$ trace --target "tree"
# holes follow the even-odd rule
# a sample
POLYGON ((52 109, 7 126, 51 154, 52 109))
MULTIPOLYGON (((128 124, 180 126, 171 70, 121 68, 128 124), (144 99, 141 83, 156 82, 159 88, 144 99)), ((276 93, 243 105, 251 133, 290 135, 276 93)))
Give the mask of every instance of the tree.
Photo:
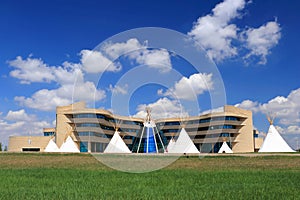
POLYGON ((0 152, 2 152, 2 143, 0 143, 0 152))

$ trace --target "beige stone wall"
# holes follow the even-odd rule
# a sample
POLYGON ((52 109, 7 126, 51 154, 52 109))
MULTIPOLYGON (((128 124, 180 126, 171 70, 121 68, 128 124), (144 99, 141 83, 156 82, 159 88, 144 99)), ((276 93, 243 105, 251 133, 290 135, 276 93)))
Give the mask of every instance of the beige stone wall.
POLYGON ((262 137, 257 137, 259 138, 254 138, 255 148, 257 150, 259 150, 260 149, 262 145, 264 140, 263 139, 262 137))
POLYGON ((48 143, 52 137, 50 136, 10 136, 9 139, 8 151, 11 152, 22 152, 22 148, 40 148, 40 151, 43 153, 48 143))
POLYGON ((252 113, 251 111, 238 108, 233 106, 228 106, 228 105, 224 107, 224 111, 227 112, 235 113, 237 115, 245 116, 245 120, 244 120, 242 125, 244 125, 239 129, 239 133, 234 141, 232 149, 234 153, 253 152, 254 152, 253 132, 253 128, 252 113))
POLYGON ((56 144, 57 144, 59 148, 63 143, 69 134, 73 139, 73 140, 77 138, 73 135, 74 127, 70 126, 71 121, 69 117, 68 118, 68 113, 72 113, 76 110, 81 110, 85 109, 85 103, 83 102, 79 102, 66 106, 58 106, 56 109, 56 144))

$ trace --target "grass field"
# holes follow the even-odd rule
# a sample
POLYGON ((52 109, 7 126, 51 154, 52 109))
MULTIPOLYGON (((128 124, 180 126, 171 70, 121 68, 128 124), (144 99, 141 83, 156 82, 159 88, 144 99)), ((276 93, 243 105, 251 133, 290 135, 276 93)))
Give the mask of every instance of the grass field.
POLYGON ((137 174, 115 171, 99 163, 93 156, 86 154, 18 154, 2 153, 0 157, 0 199, 122 199, 300 199, 300 156, 280 156, 246 157, 229 156, 207 157, 201 159, 197 157, 181 158, 166 168, 154 172, 137 174))

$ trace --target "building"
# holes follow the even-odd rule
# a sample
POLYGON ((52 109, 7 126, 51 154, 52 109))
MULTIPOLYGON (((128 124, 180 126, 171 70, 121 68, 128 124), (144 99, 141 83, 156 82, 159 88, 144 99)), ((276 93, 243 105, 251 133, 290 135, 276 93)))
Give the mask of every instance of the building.
MULTIPOLYGON (((81 152, 104 152, 107 145, 117 129, 124 142, 133 153, 142 152, 139 145, 140 137, 143 137, 144 125, 145 119, 123 116, 114 115, 107 110, 86 108, 85 102, 79 102, 66 106, 59 106, 56 110, 56 128, 44 129, 44 136, 37 137, 13 136, 9 138, 9 151, 39 151, 43 152, 46 147, 48 141, 53 137, 58 147, 61 146, 69 135, 77 145, 81 152)), ((154 120, 155 125, 153 126, 156 139, 161 141, 160 146, 160 152, 162 152, 172 138, 176 139, 178 137, 180 130, 184 127, 197 148, 200 152, 217 153, 225 140, 234 153, 247 152, 252 152, 259 147, 255 143, 255 139, 253 130, 252 113, 251 111, 238 108, 233 106, 226 105, 222 108, 215 112, 209 113, 203 115, 190 117, 184 119, 180 118, 174 118, 158 119, 154 120)))

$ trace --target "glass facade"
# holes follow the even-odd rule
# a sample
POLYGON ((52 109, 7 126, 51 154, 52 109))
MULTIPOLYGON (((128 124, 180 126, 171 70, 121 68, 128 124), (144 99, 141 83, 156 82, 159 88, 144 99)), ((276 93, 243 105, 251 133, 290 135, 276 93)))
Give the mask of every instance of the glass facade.
MULTIPOLYGON (((142 133, 143 127, 143 122, 127 120, 118 120, 102 114, 88 113, 82 113, 80 114, 74 114, 72 118, 93 118, 102 119, 108 122, 115 123, 120 121, 120 125, 119 129, 122 139, 126 140, 127 145, 131 151, 135 152, 139 151, 141 153, 149 152, 149 153, 163 150, 163 147, 168 145, 168 141, 173 137, 177 137, 181 129, 179 121, 158 122, 155 127, 148 128, 150 127, 145 127, 144 133, 142 133), (168 130, 168 126, 174 126, 172 128, 168 130), (122 124, 127 125, 125 129, 122 124), (158 132, 155 134, 154 128, 158 132), (139 128, 135 128, 136 124, 139 128), (172 132, 175 134, 171 136, 172 132), (132 124, 132 127, 128 126, 132 124)), ((221 116, 219 117, 210 117, 202 119, 188 120, 186 124, 198 124, 219 121, 221 125, 214 125, 202 127, 186 128, 186 132, 192 132, 203 131, 202 135, 196 134, 193 139, 203 139, 205 142, 205 138, 218 138, 223 137, 230 138, 235 136, 227 129, 237 129, 237 125, 231 125, 229 121, 238 121, 242 120, 241 118, 232 116, 221 116), (225 130, 221 133, 211 134, 206 134, 205 131, 210 131, 213 130, 225 130)), ((99 133, 90 131, 82 131, 78 132, 78 136, 91 137, 95 137, 112 138, 113 135, 105 134, 105 130, 114 131, 116 127, 104 125, 99 120, 99 123, 76 123, 76 127, 90 127, 101 128, 103 133, 99 133)), ((215 144, 211 143, 200 143, 195 144, 199 150, 201 149, 205 152, 217 152, 223 143, 221 142, 215 144)), ((91 152, 103 152, 107 144, 96 142, 91 139, 89 146, 91 152)), ((87 142, 82 142, 80 145, 80 152, 88 152, 87 142)))
POLYGON ((216 117, 208 118, 197 120, 192 120, 188 121, 188 124, 192 124, 205 123, 216 121, 240 121, 240 118, 232 116, 224 116, 222 117, 216 117))

